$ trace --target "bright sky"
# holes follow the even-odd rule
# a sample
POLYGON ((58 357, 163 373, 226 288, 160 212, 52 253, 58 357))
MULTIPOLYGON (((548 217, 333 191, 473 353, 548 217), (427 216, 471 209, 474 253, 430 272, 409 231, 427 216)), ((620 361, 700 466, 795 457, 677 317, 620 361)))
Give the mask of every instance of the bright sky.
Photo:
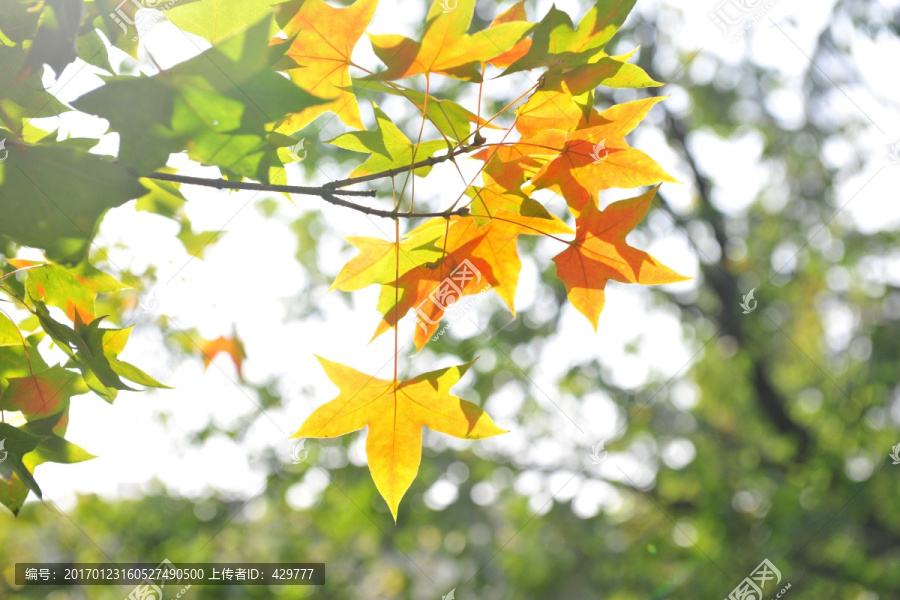
MULTIPOLYGON (((140 315, 124 357, 175 389, 121 394, 113 406, 90 394, 73 399, 69 438, 100 458, 77 465, 42 465, 36 475, 47 495, 65 509, 78 491, 112 497, 137 495, 154 477, 163 480, 172 493, 196 496, 215 489, 250 498, 264 485, 266 471, 257 459, 272 448, 285 463, 296 440, 287 440, 313 409, 336 395, 312 354, 318 354, 389 379, 392 340, 389 334, 367 344, 377 322, 375 287, 354 293, 350 308, 333 293, 316 300, 326 317, 285 322, 292 301, 308 280, 294 256, 296 240, 287 225, 308 207, 322 208, 328 228, 319 240, 320 265, 332 277, 355 252, 341 240, 346 234, 391 238, 391 223, 301 197, 295 206, 280 197, 277 218, 264 218, 254 203, 267 195, 222 191, 184 186, 194 230, 225 230, 227 234, 202 259, 191 260, 175 237, 177 226, 161 217, 135 211, 132 203, 108 213, 99 236, 114 265, 139 271, 149 264, 157 267, 159 310, 183 328, 197 328, 206 339, 229 334, 234 324, 248 351, 244 374, 249 382, 277 379, 285 406, 258 419, 243 443, 215 436, 199 448, 187 444, 188 433, 203 428, 209 419, 224 426, 256 411, 254 394, 241 390, 231 362, 221 358, 206 372, 199 361, 175 362, 168 357, 148 315, 140 315), (171 415, 164 427, 157 416, 161 411, 171 415)), ((466 379, 454 391, 483 405, 509 434, 474 444, 429 432, 425 442, 434 448, 473 446, 483 456, 512 456, 522 464, 565 468, 550 476, 533 469, 476 487, 474 501, 488 505, 506 485, 530 497, 537 510, 586 462, 593 446, 619 432, 625 417, 601 391, 579 400, 557 392, 556 381, 570 366, 595 356, 620 386, 634 390, 651 378, 663 381, 683 371, 696 349, 685 345, 675 309, 652 305, 649 293, 639 287, 610 283, 597 334, 577 311, 566 305, 558 333, 543 347, 540 356, 514 355, 516 363, 539 362, 527 392, 542 405, 546 419, 518 427, 514 417, 524 395, 519 383, 504 385, 486 400, 465 392, 466 379)), ((666 14, 664 35, 675 40, 685 52, 701 51, 685 73, 698 82, 712 77, 710 55, 735 60, 749 52, 757 61, 791 76, 792 85, 780 92, 774 107, 789 130, 803 117, 801 75, 832 2, 777 1, 738 42, 731 41, 709 17, 722 0, 682 3, 669 0, 641 0, 638 10, 666 14)), ((840 198, 853 199, 841 214, 868 232, 897 226, 900 205, 882 200, 895 195, 900 163, 891 160, 890 148, 900 140, 900 115, 893 100, 900 97, 896 78, 883 77, 882 57, 898 54, 897 40, 853 39, 852 67, 860 71, 868 85, 837 96, 828 118, 867 118, 871 124, 843 147, 828 148, 827 160, 840 165, 861 156, 866 167, 840 184, 840 198)), ((750 129, 727 141, 703 131, 692 136, 695 154, 718 186, 714 201, 727 213, 739 216, 767 185, 767 205, 775 209, 790 200, 768 164, 760 162, 761 139, 750 129)), ((575 499, 575 512, 585 517, 622 507, 613 487, 594 478, 623 479, 619 466, 640 486, 652 483, 658 458, 677 469, 692 461, 695 452, 688 439, 673 439, 660 446, 652 440, 637 441, 627 452, 614 453, 567 485, 559 500, 575 499)), ((650 219, 652 239, 628 238, 689 277, 698 274, 698 261, 687 239, 660 213, 650 219)), ((163 20, 150 31, 146 45, 160 64, 168 66, 208 46, 200 39, 187 37, 163 20)), ((545 264, 560 248, 542 243, 536 260, 525 259, 515 304, 521 312, 532 309, 539 320, 548 293, 538 285, 537 264, 545 264)), ((691 179, 651 117, 629 139, 684 182, 691 179)), ((424 3, 382 3, 369 31, 415 33, 425 13, 424 3)), ((439 165, 427 180, 417 180, 417 192, 443 201, 462 190, 458 173, 450 165, 439 165)), ((416 481, 413 490, 431 486, 425 500, 436 510, 451 502, 466 475, 458 465, 435 482, 416 481)), ((478 336, 493 310, 505 310, 493 294, 481 299, 451 330, 452 337, 478 336)), ((80 61, 66 70, 57 86, 63 99, 72 100, 100 82, 80 61)), ((320 470, 307 468, 287 497, 297 509, 312 505, 326 482, 320 470)), ((62 117, 62 134, 97 136, 105 126, 100 119, 62 117)), ((400 369, 406 376, 459 362, 424 352, 400 369)), ((697 390, 688 382, 673 383, 672 402, 686 412, 697 402, 697 390)), ((671 110, 687 110, 684 72, 665 88, 671 110)), ((667 184, 663 191, 678 210, 691 206, 691 186, 667 184)), ((170 163, 193 175, 217 176, 175 155, 170 163)), ((675 57, 660 57, 659 73, 671 77, 683 67, 675 57)), ((578 20, 588 2, 563 0, 555 4, 578 20)), ((363 64, 379 64, 364 39, 354 59, 363 64)), ((357 434, 349 460, 364 465, 363 434, 357 434)), ((318 455, 325 466, 340 464, 341 454, 328 450, 318 455)), ((529 17, 544 14, 552 2, 529 2, 529 17)), ((525 74, 492 85, 529 87, 525 74)), ((401 326, 400 341, 412 339, 413 324, 409 316, 401 326)), ((289 168, 291 184, 323 183, 306 181, 299 168, 289 168)), ((106 135, 98 151, 114 153, 118 139, 106 135)), ((313 452, 338 442, 308 440, 305 447, 313 452)), ((496 358, 488 348, 476 368, 489 368, 496 358)), ((344 129, 335 121, 320 136, 327 140, 344 129)), ((469 180, 478 170, 474 160, 460 163, 469 180)), ((671 291, 693 290, 695 282, 668 285, 671 291)), ((390 99, 382 108, 408 110, 399 100, 390 99)), ((896 263, 881 276, 900 280, 896 263)), ((327 164, 322 167, 328 176, 346 175, 327 164)), ((371 107, 362 105, 363 119, 371 124, 371 107)), ((633 40, 622 40, 616 50, 628 51, 633 40)), ((610 192, 604 202, 631 195, 610 192)), ((693 239, 704 249, 702 230, 693 239)), ((822 68, 845 68, 835 61, 822 68)))

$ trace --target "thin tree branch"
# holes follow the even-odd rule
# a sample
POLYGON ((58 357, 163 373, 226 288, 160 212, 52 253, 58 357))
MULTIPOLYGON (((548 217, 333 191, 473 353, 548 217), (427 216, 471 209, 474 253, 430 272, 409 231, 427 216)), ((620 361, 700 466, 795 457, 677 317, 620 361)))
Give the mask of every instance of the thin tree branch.
MULTIPOLYGON (((342 206, 356 210, 365 214, 393 219, 398 218, 439 217, 447 218, 454 216, 469 216, 469 210, 466 206, 455 210, 451 210, 435 212, 425 212, 413 213, 379 209, 359 205, 337 197, 326 192, 322 196, 323 200, 334 205, 342 206)), ((347 192, 339 191, 342 194, 347 192)))
POLYGON ((236 189, 281 192, 304 195, 317 196, 331 204, 348 208, 370 215, 391 218, 404 218, 466 216, 470 213, 467 207, 435 212, 411 212, 401 213, 396 210, 383 210, 360 205, 337 197, 338 194, 343 196, 376 197, 376 190, 343 190, 339 188, 357 183, 390 177, 425 166, 431 166, 448 160, 479 147, 474 145, 460 147, 444 156, 427 158, 408 165, 359 177, 333 181, 319 187, 283 185, 196 177, 169 173, 157 172, 144 176, 151 179, 198 185, 220 189, 236 189))
MULTIPOLYGON (((333 195, 334 191, 326 187, 296 186, 239 181, 231 181, 223 179, 212 179, 159 172, 155 172, 144 177, 151 179, 198 185, 220 189, 237 189, 263 191, 284 192, 293 194, 319 196, 333 195)), ((342 195, 376 197, 376 190, 364 190, 362 191, 340 191, 342 195)))
MULTIPOLYGON (((336 194, 345 195, 375 197, 375 190, 358 191, 344 190, 337 190, 321 187, 293 186, 230 181, 222 179, 211 179, 157 172, 145 177, 152 179, 199 185, 221 189, 241 189, 271 191, 317 196, 331 204, 348 208, 370 215, 391 218, 405 218, 465 216, 469 215, 469 209, 465 207, 454 210, 436 211, 438 212, 401 213, 396 210, 385 210, 365 206, 337 197, 336 194)), ((402 167, 401 172, 410 167, 402 167)))

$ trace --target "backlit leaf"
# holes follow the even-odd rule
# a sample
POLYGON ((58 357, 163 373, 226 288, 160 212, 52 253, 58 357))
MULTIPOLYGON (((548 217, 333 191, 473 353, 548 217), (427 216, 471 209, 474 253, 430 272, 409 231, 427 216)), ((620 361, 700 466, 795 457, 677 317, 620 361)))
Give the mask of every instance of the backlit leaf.
POLYGON ((84 394, 89 391, 82 378, 77 372, 69 371, 58 366, 54 366, 47 370, 23 377, 8 379, 8 386, 3 395, 3 405, 5 410, 20 410, 28 419, 33 416, 44 417, 63 410, 67 407, 71 396, 84 394))
MULTIPOLYGON (((396 126, 378 106, 373 103, 376 120, 376 128, 370 131, 352 132, 344 134, 328 142, 341 148, 371 154, 368 160, 351 172, 351 177, 369 175, 412 164, 414 145, 396 126)), ((421 142, 416 149, 415 156, 416 162, 432 156, 441 150, 447 150, 447 144, 439 140, 421 142)), ((431 166, 424 166, 416 169, 415 174, 423 177, 431 171, 431 166)))
POLYGON ((43 264, 21 259, 11 259, 7 261, 18 269, 29 268, 26 272, 26 288, 30 296, 51 306, 55 306, 63 310, 72 322, 86 325, 95 319, 95 301, 98 294, 119 291, 127 287, 109 275, 98 270, 85 262, 70 268, 51 263, 43 264))
POLYGON ((42 141, 38 146, 13 141, 16 137, 0 128, 0 138, 5 138, 8 157, 0 165, 0 233, 23 245, 43 249, 51 260, 68 264, 78 263, 85 257, 100 218, 108 209, 122 204, 145 193, 145 188, 121 166, 94 154, 70 148, 63 143, 42 141))
POLYGON ((368 426, 366 450, 370 472, 378 490, 387 503, 396 522, 399 503, 415 478, 421 461, 422 427, 464 439, 482 439, 504 433, 482 409, 449 393, 450 389, 474 362, 426 373, 405 381, 391 381, 379 379, 338 363, 319 358, 320 363, 331 381, 340 389, 339 395, 313 412, 293 437, 314 438, 330 438, 348 434, 368 426))
POLYGON ((165 9, 165 17, 184 31, 198 35, 215 44, 243 28, 248 24, 258 22, 277 0, 186 0, 165 9))
POLYGON ((435 244, 443 234, 443 226, 439 225, 421 229, 400 242, 399 248, 394 242, 376 238, 348 237, 347 241, 361 251, 344 266, 329 289, 339 289, 345 291, 354 291, 372 284, 386 284, 392 282, 413 268, 440 258, 443 250, 435 244))
POLYGON ((569 15, 553 6, 537 26, 532 37, 533 41, 527 54, 511 65, 503 74, 507 74, 539 67, 550 67, 556 69, 563 69, 585 64, 602 52, 606 44, 616 33, 635 4, 636 0, 597 0, 575 28, 569 15))
POLYGON ((526 21, 508 21, 472 34, 467 33, 475 9, 475 0, 458 0, 458 4, 453 10, 446 12, 440 0, 434 0, 426 17, 426 25, 421 41, 417 42, 400 35, 368 35, 375 53, 389 68, 381 77, 385 79, 400 79, 419 74, 439 73, 447 76, 470 81, 481 81, 480 64, 512 49, 535 25, 526 21))
POLYGON ((605 303, 605 287, 608 280, 649 285, 677 282, 688 279, 658 262, 654 257, 629 245, 625 239, 628 233, 643 220, 659 186, 640 196, 613 203, 601 212, 592 201, 586 204, 576 222, 576 237, 569 247, 553 259, 557 267, 557 275, 565 284, 568 297, 573 306, 586 316, 596 331, 599 317, 605 303))
POLYGON ((277 56, 270 56, 268 45, 271 16, 224 40, 202 54, 152 77, 112 77, 102 86, 74 101, 78 109, 105 118, 121 137, 119 161, 145 175, 166 164, 170 153, 187 149, 189 156, 205 164, 218 166, 227 174, 267 181, 270 166, 281 165, 276 148, 265 139, 268 132, 287 115, 323 102, 277 74, 271 67, 277 56))
MULTIPOLYGON (((358 0, 346 8, 335 8, 320 0, 303 0, 299 5, 299 9, 284 27, 284 32, 291 41, 286 53, 298 66, 287 70, 294 82, 302 89, 312 95, 325 101, 293 112, 282 128, 287 132, 297 131, 324 112, 332 111, 346 124, 357 129, 363 128, 349 72, 353 50, 373 16, 378 0, 358 0)), ((294 7, 293 2, 281 6, 282 11, 294 7)))
POLYGON ((234 364, 239 378, 243 379, 242 372, 243 361, 246 357, 246 353, 242 342, 235 333, 230 336, 221 336, 212 340, 202 340, 197 344, 202 355, 205 368, 208 368, 217 355, 223 353, 229 356, 234 364))

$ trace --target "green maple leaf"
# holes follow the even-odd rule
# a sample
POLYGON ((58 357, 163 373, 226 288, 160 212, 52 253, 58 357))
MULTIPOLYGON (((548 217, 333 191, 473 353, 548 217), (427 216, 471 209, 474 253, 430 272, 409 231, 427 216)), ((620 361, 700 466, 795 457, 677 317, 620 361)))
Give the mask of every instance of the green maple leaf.
POLYGON ((144 175, 165 165, 170 153, 187 150, 190 157, 202 163, 220 167, 227 176, 268 181, 270 167, 281 166, 276 149, 267 139, 267 135, 285 115, 322 101, 295 86, 273 70, 272 65, 279 57, 270 56, 268 44, 272 20, 271 15, 243 31, 232 35, 201 55, 151 77, 109 77, 103 86, 79 98, 74 104, 80 110, 106 118, 121 137, 119 161, 144 175))
POLYGON ((118 329, 100 329, 102 317, 94 320, 77 331, 53 319, 45 305, 38 300, 33 300, 36 314, 44 330, 70 358, 65 367, 76 368, 81 371, 84 381, 90 389, 110 403, 116 398, 118 390, 135 391, 124 380, 148 387, 168 388, 132 364, 119 360, 118 356, 123 350, 133 327, 118 329))
POLYGON ((147 190, 122 167, 100 156, 72 147, 70 143, 43 141, 38 146, 13 141, 15 136, 0 128, 0 138, 5 138, 8 157, 0 166, 0 236, 5 236, 22 245, 43 249, 51 260, 68 264, 78 263, 85 257, 100 219, 107 210, 142 195, 147 190))
MULTIPOLYGON (((412 163, 414 144, 403 134, 382 110, 373 102, 373 106, 376 118, 376 129, 347 133, 327 142, 339 147, 358 152, 371 153, 370 158, 351 172, 351 177, 361 176, 385 171, 398 167, 407 166, 412 163)), ((419 161, 432 156, 439 151, 447 148, 446 142, 438 140, 421 142, 415 152, 415 160, 419 161)), ((424 176, 431 170, 431 166, 424 166, 415 170, 415 175, 424 176)))
MULTIPOLYGON (((185 0, 165 10, 165 17, 182 30, 198 35, 215 44, 242 29, 248 23, 257 22, 276 3, 272 0, 185 0)), ((278 28, 274 26, 271 33, 276 33, 278 28)))
POLYGON ((21 259, 8 259, 9 263, 19 269, 27 269, 25 285, 29 295, 33 298, 39 299, 49 305, 62 309, 70 320, 77 323, 89 323, 95 319, 95 300, 98 294, 118 291, 128 287, 109 275, 98 270, 85 261, 77 266, 70 268, 50 263, 43 264, 21 259))
POLYGON ((459 141, 468 137, 470 132, 470 124, 477 123, 492 129, 500 129, 492 124, 485 125, 485 119, 479 119, 477 115, 452 100, 437 98, 429 94, 426 108, 424 92, 401 86, 391 86, 372 79, 362 78, 353 78, 353 89, 358 98, 369 92, 385 93, 406 98, 413 103, 420 112, 425 109, 428 120, 444 135, 455 141, 459 141))
POLYGON ((635 4, 637 0, 598 0, 582 19, 576 29, 567 13, 552 7, 538 25, 533 34, 533 42, 529 51, 506 70, 504 74, 541 67, 567 68, 587 64, 598 55, 603 56, 603 48, 619 29, 635 4))
POLYGON ((25 500, 29 489, 35 492, 39 498, 43 495, 31 472, 23 462, 23 457, 36 448, 40 441, 39 437, 5 423, 0 423, 0 458, 4 458, 0 464, 0 502, 9 508, 16 515, 25 500))

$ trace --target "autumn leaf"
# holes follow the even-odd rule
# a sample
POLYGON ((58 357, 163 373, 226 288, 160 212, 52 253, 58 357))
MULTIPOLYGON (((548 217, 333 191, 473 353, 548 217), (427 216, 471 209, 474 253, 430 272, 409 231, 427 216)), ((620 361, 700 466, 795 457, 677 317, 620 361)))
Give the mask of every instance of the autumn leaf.
MULTIPOLYGON (((392 327, 413 308, 417 311, 417 327, 414 338, 415 347, 420 350, 437 329, 446 308, 455 303, 463 296, 477 294, 483 290, 499 283, 493 273, 495 266, 475 255, 475 249, 482 240, 483 234, 479 233, 469 240, 456 239, 447 244, 446 251, 435 261, 410 270, 400 277, 382 285, 377 308, 382 317, 373 336, 373 340, 392 327)), ((450 231, 455 231, 455 223, 451 223, 450 231)), ((443 246, 443 240, 438 242, 443 246)))
MULTIPOLYGON (((370 158, 351 172, 351 177, 362 176, 386 171, 398 167, 409 166, 413 161, 413 151, 415 146, 374 102, 373 107, 376 119, 376 128, 370 131, 352 132, 344 134, 328 142, 339 147, 358 152, 371 153, 370 158)), ((415 151, 416 162, 431 157, 436 153, 447 148, 446 142, 439 140, 420 142, 415 151)), ((431 166, 424 166, 415 170, 415 174, 424 177, 431 171, 431 166)))
POLYGON ((592 202, 588 202, 576 221, 576 237, 568 248, 553 258, 557 268, 557 275, 564 282, 568 297, 573 306, 588 318, 596 332, 599 315, 605 303, 605 287, 608 280, 649 285, 671 283, 689 279, 661 264, 652 256, 629 245, 626 241, 626 236, 645 216, 659 186, 640 196, 612 203, 603 212, 592 202))
POLYGON ((89 390, 81 376, 58 366, 54 366, 47 370, 22 377, 9 378, 8 386, 3 395, 4 410, 20 411, 29 419, 33 416, 44 417, 63 410, 68 406, 69 401, 72 396, 87 393, 89 390))
POLYGON ((353 78, 354 90, 359 98, 366 92, 384 93, 405 98, 415 106, 420 113, 424 110, 428 119, 442 134, 455 141, 459 141, 468 137, 471 123, 491 129, 502 129, 497 125, 486 121, 454 101, 444 98, 437 98, 430 94, 426 97, 423 92, 397 84, 390 85, 371 79, 363 79, 353 78))
POLYGON ((543 165, 531 179, 536 188, 549 188, 563 195, 575 216, 597 191, 616 187, 631 188, 663 182, 678 182, 651 158, 642 152, 633 148, 625 141, 625 137, 644 117, 652 106, 664 97, 654 97, 613 106, 592 119, 595 125, 574 131, 548 130, 522 140, 520 145, 528 147, 530 153, 547 155, 554 157, 543 165))
POLYGON ((503 75, 540 67, 551 67, 557 69, 563 69, 587 64, 594 57, 601 55, 606 44, 616 33, 635 4, 636 0, 597 0, 575 28, 569 15, 553 6, 537 26, 532 36, 533 41, 528 52, 504 71, 503 75))
MULTIPOLYGON (((372 18, 379 0, 359 0, 345 8, 335 8, 320 0, 303 0, 298 11, 283 28, 291 43, 286 53, 299 67, 286 70, 296 85, 310 94, 326 101, 325 103, 307 107, 291 115, 282 125, 280 129, 287 132, 297 131, 324 112, 332 111, 346 124, 357 129, 364 129, 354 93, 349 72, 353 50, 372 18)), ((293 3, 280 5, 284 8, 292 7, 293 3)))
POLYGON ((391 381, 379 379, 338 363, 317 357, 329 378, 339 389, 339 395, 313 412, 293 436, 307 438, 330 438, 345 435, 367 427, 366 450, 370 472, 378 490, 387 503, 396 522, 399 503, 415 478, 421 461, 422 427, 464 439, 482 439, 506 432, 495 425, 489 415, 476 405, 448 393, 474 362, 425 373, 409 380, 391 381))
POLYGON ((127 287, 109 275, 91 266, 86 261, 72 268, 66 268, 58 264, 48 263, 43 264, 23 259, 8 259, 8 262, 18 269, 26 269, 26 290, 31 297, 63 310, 68 318, 78 327, 82 324, 88 324, 96 318, 95 309, 95 301, 98 294, 119 291, 127 287))
POLYGON ((518 236, 523 234, 566 233, 571 230, 561 221, 553 217, 545 218, 536 216, 528 217, 507 209, 494 210, 492 218, 480 228, 474 219, 467 218, 458 220, 448 233, 448 247, 464 247, 473 241, 477 242, 471 250, 471 260, 479 260, 490 266, 490 273, 493 280, 493 291, 497 293, 515 316, 514 301, 521 265, 517 247, 518 236))
MULTIPOLYGON (((530 49, 532 42, 532 38, 526 37, 517 42, 512 48, 497 55, 486 61, 498 68, 504 68, 509 66, 526 54, 530 49)), ((491 24, 492 28, 506 23, 515 22, 527 22, 527 15, 525 9, 525 0, 521 0, 496 17, 491 24)))
POLYGON ((412 269, 440 258, 442 251, 436 243, 443 233, 444 225, 432 222, 430 227, 421 227, 400 242, 399 246, 392 241, 382 239, 352 236, 345 239, 361 252, 345 264, 329 290, 355 291, 372 284, 384 284, 392 282, 412 269))
POLYGON ((21 346, 23 343, 23 339, 20 334, 19 330, 14 322, 4 314, 0 313, 0 346, 21 346))
POLYGON ((472 34, 466 34, 474 14, 475 0, 458 0, 458 5, 451 12, 445 12, 440 0, 434 0, 426 17, 426 27, 421 41, 417 42, 401 35, 368 35, 375 53, 389 69, 378 76, 383 79, 400 79, 419 74, 439 73, 451 77, 469 81, 481 81, 480 65, 512 49, 535 25, 526 21, 510 20, 472 34))
POLYGON ((483 177, 489 177, 501 187, 506 190, 522 191, 522 187, 539 169, 548 159, 543 157, 534 157, 529 154, 535 149, 529 146, 514 144, 510 145, 489 146, 469 156, 471 158, 485 162, 482 173, 483 177))
POLYGON ((410 270, 393 282, 383 283, 377 307, 383 318, 376 330, 373 339, 392 327, 413 308, 416 313, 415 347, 420 350, 435 333, 446 310, 466 296, 477 295, 492 288, 515 316, 514 301, 521 265, 517 247, 518 236, 524 234, 543 235, 572 232, 562 221, 548 213, 542 205, 521 195, 500 192, 488 177, 488 187, 475 189, 471 217, 452 216, 449 221, 435 219, 422 225, 427 230, 434 228, 445 229, 447 233, 436 241, 436 245, 444 250, 439 259, 410 270))
POLYGON ((203 339, 197 345, 202 355, 204 364, 204 368, 208 368, 217 355, 223 353, 229 356, 232 360, 235 366, 239 379, 243 380, 242 371, 243 360, 246 358, 246 353, 242 342, 235 332, 230 336, 220 336, 216 339, 210 340, 203 339))
POLYGON ((500 158, 494 156, 482 172, 483 186, 470 186, 465 192, 472 200, 468 208, 473 221, 479 226, 486 224, 494 217, 501 217, 506 221, 511 221, 527 226, 537 232, 544 233, 570 233, 571 231, 560 219, 549 213, 543 205, 526 195, 520 188, 524 180, 524 175, 521 183, 517 180, 499 181, 495 179, 495 170, 490 167, 491 163, 500 158))
POLYGON ((571 131, 588 127, 592 112, 593 96, 590 92, 600 85, 616 88, 642 88, 663 85, 651 78, 637 66, 626 62, 635 52, 626 55, 602 58, 594 63, 573 68, 566 71, 552 70, 544 75, 541 87, 530 96, 527 102, 517 109, 516 129, 526 138, 545 130, 556 129, 571 131))
POLYGON ((590 99, 587 94, 581 97, 573 95, 565 82, 559 82, 559 89, 541 89, 532 94, 527 101, 517 109, 515 125, 518 132, 525 138, 534 136, 545 130, 554 130, 573 131, 585 122, 585 118, 591 104, 590 99))

